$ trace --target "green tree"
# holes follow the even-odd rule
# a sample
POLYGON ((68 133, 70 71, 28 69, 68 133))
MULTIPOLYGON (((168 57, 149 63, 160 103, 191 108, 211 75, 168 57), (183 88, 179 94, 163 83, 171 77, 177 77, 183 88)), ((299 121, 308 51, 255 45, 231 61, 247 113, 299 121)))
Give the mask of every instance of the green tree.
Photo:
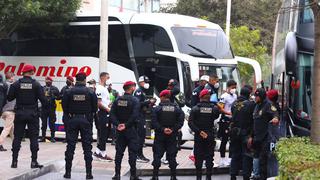
MULTIPOLYGON (((261 34, 261 39, 260 44, 266 46, 268 49, 268 53, 271 54, 272 49, 273 37, 277 14, 281 4, 281 0, 232 0, 231 25, 236 26, 247 26, 251 30, 260 30, 261 34)), ((205 16, 210 21, 219 24, 223 29, 225 24, 226 18, 226 8, 227 0, 178 0, 177 6, 164 9, 162 11, 181 14, 188 15, 200 18, 205 16)))
POLYGON ((38 23, 40 24, 54 22, 66 22, 75 16, 75 12, 80 6, 81 0, 0 0, 0 37, 6 37, 12 31, 22 25, 28 23, 38 23))
MULTIPOLYGON (((234 54, 238 56, 246 57, 251 58, 257 60, 260 64, 262 68, 263 79, 268 79, 271 73, 271 63, 270 59, 271 60, 270 56, 268 56, 267 51, 267 47, 263 45, 260 44, 261 36, 261 32, 258 30, 251 30, 246 26, 241 26, 237 27, 232 27, 230 33, 230 42, 233 49, 234 54)), ((239 63, 239 68, 242 80, 247 83, 253 83, 253 77, 254 72, 252 67, 249 65, 241 63, 239 63)))

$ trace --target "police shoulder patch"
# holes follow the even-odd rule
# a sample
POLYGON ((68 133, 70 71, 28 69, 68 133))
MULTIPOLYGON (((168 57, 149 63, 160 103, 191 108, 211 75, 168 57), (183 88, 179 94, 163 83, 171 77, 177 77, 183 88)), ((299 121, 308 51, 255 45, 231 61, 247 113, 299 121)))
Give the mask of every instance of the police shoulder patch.
POLYGON ((271 110, 275 112, 277 111, 277 108, 275 106, 271 105, 271 110))
POLYGON ((174 106, 162 106, 162 111, 169 112, 174 112, 175 108, 174 106))
POLYGON ((124 100, 119 100, 117 103, 117 105, 123 107, 127 107, 128 105, 128 101, 124 100))
POLYGON ((73 95, 73 100, 76 101, 85 101, 86 100, 86 96, 84 95, 73 95))
POLYGON ((21 83, 20 85, 20 89, 32 89, 32 83, 21 83))

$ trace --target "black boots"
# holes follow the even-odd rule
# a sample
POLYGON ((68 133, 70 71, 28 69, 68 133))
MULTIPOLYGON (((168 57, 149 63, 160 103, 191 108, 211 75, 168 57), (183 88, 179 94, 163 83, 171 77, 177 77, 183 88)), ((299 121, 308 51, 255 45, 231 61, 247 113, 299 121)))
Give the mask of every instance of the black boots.
POLYGON ((12 160, 11 168, 17 168, 17 165, 18 161, 16 160, 12 160))
POLYGON ((44 165, 40 165, 37 161, 32 161, 31 164, 31 168, 42 168, 43 166, 44 165))
POLYGON ((141 180, 136 174, 136 169, 130 169, 130 180, 141 180))
POLYGON ((86 179, 93 179, 92 170, 92 166, 88 167, 86 167, 86 179))
POLYGON ((71 179, 71 171, 66 171, 63 177, 67 179, 71 179))
POLYGON ((116 165, 115 169, 115 173, 113 177, 112 176, 112 180, 120 180, 121 175, 120 177, 120 175, 121 169, 119 165, 116 165))

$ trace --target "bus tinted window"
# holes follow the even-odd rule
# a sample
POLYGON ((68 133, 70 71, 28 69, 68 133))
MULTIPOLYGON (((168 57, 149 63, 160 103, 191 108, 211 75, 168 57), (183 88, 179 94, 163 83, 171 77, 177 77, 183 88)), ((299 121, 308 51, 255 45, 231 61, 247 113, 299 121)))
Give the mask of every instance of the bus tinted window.
POLYGON ((232 59, 233 55, 229 44, 223 31, 219 30, 203 28, 181 27, 171 27, 172 30, 177 42, 178 46, 180 52, 183 53, 196 56, 201 56, 205 55, 210 56, 221 59, 232 59))
POLYGON ((166 31, 161 27, 150 25, 134 24, 136 25, 130 25, 132 40, 133 45, 134 49, 135 57, 147 57, 158 56, 154 53, 157 51, 173 51, 173 47, 172 46, 171 41, 166 31))

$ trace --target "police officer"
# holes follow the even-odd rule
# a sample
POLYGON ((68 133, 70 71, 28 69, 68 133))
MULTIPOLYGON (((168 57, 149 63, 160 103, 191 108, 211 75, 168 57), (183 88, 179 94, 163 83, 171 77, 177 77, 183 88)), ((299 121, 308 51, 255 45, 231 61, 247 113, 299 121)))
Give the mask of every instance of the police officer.
POLYGON ((42 133, 42 137, 40 140, 40 142, 45 142, 46 133, 48 120, 49 120, 49 126, 51 133, 51 138, 50 140, 53 144, 55 141, 55 130, 56 114, 55 109, 56 111, 56 105, 55 100, 59 99, 60 93, 57 87, 56 87, 52 85, 53 79, 50 77, 46 77, 45 82, 47 84, 43 87, 45 95, 45 98, 46 96, 48 102, 48 106, 44 107, 42 107, 41 112, 42 128, 41 126, 42 133))
POLYGON ((259 159, 260 179, 263 180, 267 179, 267 166, 269 146, 268 145, 268 128, 270 123, 276 126, 279 122, 279 115, 277 111, 277 108, 270 103, 271 102, 266 99, 266 91, 262 88, 260 88, 255 91, 255 96, 256 106, 253 114, 254 122, 254 134, 253 139, 249 139, 249 146, 251 145, 253 140, 253 146, 256 154, 255 156, 260 158, 259 159))
POLYGON ((231 110, 232 113, 230 138, 231 164, 230 170, 231 180, 236 180, 236 178, 242 166, 242 174, 244 180, 249 180, 251 175, 253 158, 252 160, 251 151, 247 147, 248 139, 252 137, 253 129, 253 113, 255 106, 254 102, 249 100, 250 96, 250 89, 243 87, 240 92, 240 96, 237 99, 233 104, 231 110))
POLYGON ((63 98, 63 94, 64 94, 66 90, 71 89, 74 85, 74 78, 71 76, 67 76, 66 79, 66 85, 61 89, 60 94, 60 98, 62 99, 63 98))
POLYGON ((203 90, 205 86, 208 82, 209 81, 209 77, 208 75, 204 75, 200 77, 199 86, 194 89, 192 93, 191 103, 191 107, 193 107, 197 105, 200 101, 200 100, 199 96, 201 91, 203 90))
POLYGON ((214 137, 214 120, 218 118, 220 114, 220 112, 217 106, 210 103, 210 94, 209 90, 205 89, 200 92, 199 97, 200 97, 200 101, 197 105, 193 107, 190 113, 189 122, 189 127, 195 132, 194 141, 194 148, 195 160, 196 172, 197 180, 201 180, 202 174, 202 169, 203 161, 206 160, 206 179, 211 180, 215 144, 214 137))
POLYGON ((134 96, 139 100, 140 104, 140 111, 138 121, 139 119, 138 127, 137 127, 139 139, 139 147, 137 157, 137 161, 140 162, 146 163, 150 161, 149 159, 144 156, 143 151, 143 146, 145 141, 146 131, 146 117, 145 119, 146 112, 149 107, 151 103, 146 97, 146 92, 149 88, 150 86, 149 82, 150 82, 149 78, 146 76, 140 76, 138 82, 139 80, 139 85, 138 89, 134 92, 134 96))
POLYGON ((135 82, 130 81, 124 82, 123 88, 125 92, 124 95, 119 97, 112 105, 111 110, 110 117, 113 123, 117 129, 116 154, 115 159, 115 175, 111 178, 114 180, 120 180, 121 163, 126 147, 128 147, 129 156, 130 174, 130 180, 140 180, 136 174, 136 162, 138 146, 138 137, 136 128, 135 128, 137 124, 140 107, 139 102, 137 98, 133 96, 136 86, 135 82))
POLYGON ((182 127, 184 119, 184 114, 182 110, 174 103, 170 102, 171 93, 169 90, 165 90, 160 93, 160 97, 161 103, 153 110, 152 117, 152 125, 155 130, 155 138, 153 146, 153 153, 154 159, 152 163, 153 167, 153 176, 152 180, 158 180, 158 172, 161 165, 161 159, 165 152, 169 162, 169 166, 171 171, 171 180, 176 180, 176 165, 177 167, 176 157, 178 149, 177 148, 177 140, 178 130, 182 127))
POLYGON ((35 80, 31 77, 35 71, 35 66, 27 64, 22 68, 23 77, 18 80, 11 85, 7 97, 8 101, 12 101, 16 98, 16 113, 14 123, 14 138, 12 146, 12 161, 11 168, 17 168, 18 159, 18 155, 21 145, 22 138, 23 138, 26 125, 28 126, 28 131, 30 142, 30 146, 32 162, 31 163, 31 168, 42 168, 42 165, 38 164, 37 159, 37 153, 39 149, 38 140, 37 140, 39 133, 39 128, 38 105, 38 99, 45 108, 47 102, 42 88, 39 82, 35 80))
MULTIPOLYGON (((66 85, 61 89, 60 94, 60 99, 62 99, 65 92, 70 89, 74 86, 74 78, 71 76, 67 76, 66 79, 66 85)), ((68 116, 64 114, 63 115, 62 120, 64 124, 64 128, 66 135, 67 136, 67 133, 66 134, 68 126, 67 121, 68 121, 67 118, 68 116)), ((67 142, 67 138, 68 137, 66 137, 64 141, 62 142, 66 143, 67 142)))
POLYGON ((67 130, 67 148, 65 154, 65 160, 66 162, 64 178, 71 179, 71 171, 72 163, 74 152, 78 138, 79 132, 80 132, 86 168, 86 179, 93 179, 92 172, 92 146, 91 144, 93 140, 92 135, 93 113, 97 112, 97 97, 94 92, 90 89, 86 87, 86 74, 83 72, 79 72, 76 76, 76 81, 75 87, 65 92, 62 101, 62 105, 64 113, 70 117, 67 118, 69 126, 67 130))
POLYGON ((180 89, 179 86, 178 81, 174 79, 170 79, 168 83, 167 90, 170 90, 171 96, 170 95, 170 100, 172 103, 175 102, 175 98, 177 94, 178 95, 180 93, 180 89))

